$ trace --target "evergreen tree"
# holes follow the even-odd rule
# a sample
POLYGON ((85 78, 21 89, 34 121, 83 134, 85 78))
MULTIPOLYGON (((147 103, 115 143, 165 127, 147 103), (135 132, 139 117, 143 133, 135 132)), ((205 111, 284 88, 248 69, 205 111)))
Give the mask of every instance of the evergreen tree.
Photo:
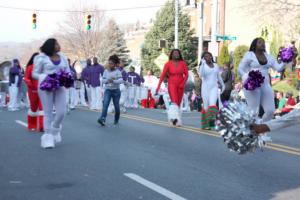
POLYGON ((100 51, 100 61, 102 62, 106 62, 109 56, 115 54, 126 64, 128 63, 129 55, 128 56, 129 51, 126 46, 126 43, 124 38, 124 34, 120 29, 116 22, 115 21, 111 19, 106 26, 104 33, 103 32, 102 48, 100 51))
MULTIPOLYGON (((167 41, 167 46, 166 51, 167 55, 174 47, 175 33, 174 34, 175 20, 174 22, 175 11, 174 0, 167 2, 163 8, 158 12, 154 21, 154 24, 150 31, 146 35, 144 44, 142 48, 142 65, 145 69, 149 70, 150 69, 154 70, 154 71, 157 76, 160 72, 159 68, 154 64, 154 60, 160 55, 162 51, 159 47, 159 40, 164 39, 167 41)), ((183 57, 187 64, 189 68, 194 67, 197 63, 197 46, 193 42, 193 30, 190 30, 190 18, 179 9, 179 32, 178 36, 179 44, 179 49, 181 50, 183 57)))
POLYGON ((238 75, 238 67, 244 55, 249 49, 249 47, 245 45, 240 45, 235 48, 233 56, 234 68, 235 77, 237 77, 236 80, 240 80, 240 77, 238 75))
POLYGON ((226 62, 227 64, 230 60, 230 57, 228 48, 228 44, 226 43, 225 42, 221 49, 220 55, 218 57, 217 62, 220 67, 223 67, 226 62))

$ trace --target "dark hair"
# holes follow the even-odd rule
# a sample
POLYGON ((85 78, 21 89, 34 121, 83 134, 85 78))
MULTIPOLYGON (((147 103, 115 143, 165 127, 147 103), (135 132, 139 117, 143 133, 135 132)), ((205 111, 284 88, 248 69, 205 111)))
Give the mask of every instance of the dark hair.
POLYGON ((169 55, 169 60, 172 60, 172 56, 174 51, 178 51, 179 55, 179 60, 181 60, 182 62, 183 58, 181 52, 179 49, 172 49, 169 55))
POLYGON ((40 53, 36 52, 34 53, 33 53, 26 66, 27 68, 29 65, 33 65, 33 63, 35 56, 36 56, 40 53))
POLYGON ((261 40, 265 41, 263 38, 259 37, 258 37, 254 39, 251 44, 250 47, 249 51, 255 52, 256 50, 257 41, 261 39, 261 40))
POLYGON ((115 64, 119 64, 120 62, 120 60, 118 56, 114 54, 115 55, 111 55, 108 60, 113 62, 115 64))
POLYGON ((21 67, 20 64, 19 60, 17 59, 13 59, 13 66, 21 67))
POLYGON ((91 61, 92 62, 90 58, 86 59, 86 61, 87 65, 91 65, 91 61))
POLYGON ((206 51, 202 53, 201 59, 204 58, 205 55, 208 54, 212 57, 212 62, 215 63, 213 59, 213 57, 212 53, 211 53, 207 51, 206 51))
POLYGON ((40 48, 41 52, 45 53, 48 56, 52 56, 55 52, 55 44, 57 41, 56 39, 52 38, 49 39, 48 38, 40 48))
POLYGON ((135 70, 135 67, 132 66, 129 68, 135 70))

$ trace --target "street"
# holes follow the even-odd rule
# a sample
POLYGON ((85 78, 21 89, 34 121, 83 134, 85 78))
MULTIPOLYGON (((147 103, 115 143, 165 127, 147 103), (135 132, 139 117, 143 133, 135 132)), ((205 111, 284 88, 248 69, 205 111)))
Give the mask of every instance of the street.
POLYGON ((55 149, 45 150, 40 147, 40 133, 28 132, 25 126, 27 111, 11 112, 4 110, 0 112, 0 200, 51 200, 55 199, 72 200, 133 200, 137 199, 158 200, 170 199, 179 200, 187 199, 192 200, 292 200, 300 199, 300 144, 299 125, 270 134, 273 140, 262 153, 259 149, 253 154, 240 155, 229 151, 217 133, 212 131, 205 132, 199 129, 200 113, 195 112, 184 113, 183 118, 184 126, 179 128, 168 127, 166 115, 162 110, 130 110, 125 114, 121 114, 120 124, 114 127, 112 115, 108 116, 107 127, 101 127, 96 121, 100 113, 79 108, 67 115, 64 121, 62 134, 63 142, 57 145, 55 149))

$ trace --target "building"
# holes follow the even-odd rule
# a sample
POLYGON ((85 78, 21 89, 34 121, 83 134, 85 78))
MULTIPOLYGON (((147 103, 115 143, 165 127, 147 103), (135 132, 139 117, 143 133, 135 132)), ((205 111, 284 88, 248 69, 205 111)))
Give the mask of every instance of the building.
POLYGON ((135 61, 139 62, 141 58, 141 52, 142 46, 144 42, 146 33, 149 31, 152 25, 152 23, 151 22, 147 23, 142 23, 137 22, 136 24, 132 25, 129 26, 125 28, 125 39, 127 47, 130 52, 129 53, 130 58, 134 61, 135 61))
MULTIPOLYGON (((246 45, 250 46, 251 41, 256 37, 261 36, 262 30, 268 29, 270 33, 268 39, 271 40, 272 36, 271 27, 265 24, 263 24, 250 14, 246 9, 245 5, 245 1, 237 0, 217 0, 217 20, 216 22, 219 47, 219 51, 224 42, 223 38, 225 38, 229 45, 229 50, 232 51, 239 45, 246 45)), ((198 37, 199 36, 200 12, 201 14, 199 7, 203 1, 203 50, 209 50, 209 44, 211 40, 212 20, 212 6, 213 0, 182 0, 181 3, 185 12, 189 14, 191 21, 191 28, 195 28, 198 37)))
MULTIPOLYGON (((232 51, 239 45, 245 45, 250 46, 251 41, 256 37, 260 36, 263 28, 264 29, 268 26, 260 24, 262 23, 248 13, 244 5, 244 1, 238 0, 179 0, 182 10, 190 16, 190 21, 191 29, 195 29, 195 37, 200 36, 199 29, 200 25, 201 3, 202 1, 203 9, 203 36, 202 38, 204 51, 212 51, 210 47, 212 30, 212 7, 213 1, 217 1, 217 10, 216 31, 218 38, 217 40, 218 44, 218 50, 219 52, 225 40, 228 44, 229 50, 232 51)), ((145 35, 150 29, 153 23, 140 24, 138 23, 125 31, 125 33, 127 46, 130 51, 130 57, 135 60, 139 60, 141 53, 141 47, 143 43, 145 35)), ((269 33, 269 40, 271 40, 272 35, 269 33)))

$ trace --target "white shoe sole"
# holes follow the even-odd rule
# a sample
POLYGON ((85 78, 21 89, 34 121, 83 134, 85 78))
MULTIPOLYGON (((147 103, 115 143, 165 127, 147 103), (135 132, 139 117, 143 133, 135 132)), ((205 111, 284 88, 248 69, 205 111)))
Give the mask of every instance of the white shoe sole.
POLYGON ((50 134, 43 134, 41 138, 41 147, 45 149, 50 149, 55 147, 54 139, 52 135, 50 134))

